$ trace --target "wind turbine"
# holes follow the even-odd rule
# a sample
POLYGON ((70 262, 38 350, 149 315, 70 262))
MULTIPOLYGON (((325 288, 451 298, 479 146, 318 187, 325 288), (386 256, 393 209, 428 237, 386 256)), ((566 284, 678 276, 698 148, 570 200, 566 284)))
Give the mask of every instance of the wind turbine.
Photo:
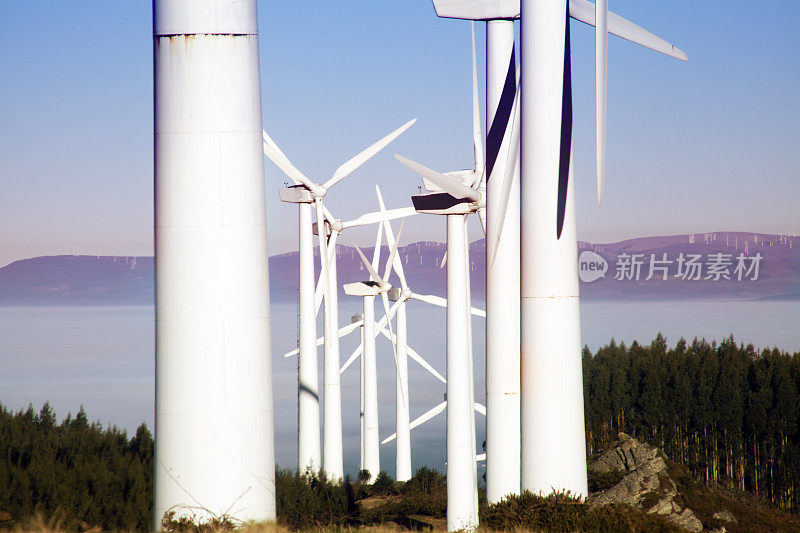
MULTIPOLYGON (((352 296, 359 296, 363 298, 361 371, 362 437, 362 469, 369 471, 371 483, 380 471, 378 409, 377 372, 375 342, 375 325, 374 298, 381 295, 390 328, 391 324, 390 310, 386 293, 391 287, 375 270, 379 257, 382 226, 380 226, 371 264, 356 245, 356 250, 366 266, 370 276, 370 281, 344 284, 345 293, 352 296)), ((387 272, 396 252, 396 245, 391 251, 387 265, 387 272)))
MULTIPOLYGON (((597 27, 596 37, 597 145, 596 157, 597 165, 597 184, 598 204, 601 204, 605 169, 606 76, 607 33, 611 33, 630 41, 676 58, 686 60, 685 54, 670 44, 618 15, 608 12, 607 0, 598 0, 597 5, 585 0, 560 0, 552 4, 559 6, 562 21, 549 29, 543 35, 548 35, 553 32, 553 27, 563 29, 566 20, 565 11, 570 17, 590 25, 597 27)), ((496 369, 496 376, 511 375, 514 370, 498 365, 499 361, 493 359, 492 333, 495 329, 493 322, 493 285, 492 274, 496 271, 508 276, 511 270, 493 268, 501 259, 503 252, 503 243, 510 239, 503 233, 504 221, 515 220, 510 214, 517 208, 515 202, 515 193, 506 199, 506 193, 502 192, 498 204, 494 199, 497 184, 489 180, 487 186, 490 202, 487 217, 487 307, 489 314, 487 325, 487 498, 490 502, 496 500, 503 490, 508 490, 512 485, 503 485, 503 479, 509 479, 513 474, 511 466, 507 464, 502 466, 503 457, 493 456, 498 451, 496 434, 494 430, 498 414, 494 409, 493 396, 490 390, 494 385, 500 385, 491 377, 496 369), (495 466, 499 464, 502 472, 498 472, 495 466)), ((499 69, 504 65, 491 50, 495 45, 498 51, 509 48, 513 39, 510 21, 520 16, 520 0, 433 0, 437 15, 441 17, 487 21, 487 114, 492 112, 493 107, 489 103, 492 94, 499 86, 502 70, 493 74, 493 68, 499 69)), ((548 118, 540 123, 548 122, 550 126, 545 134, 543 129, 541 135, 549 135, 548 143, 553 144, 554 121, 562 117, 552 117, 552 110, 561 108, 562 101, 554 96, 549 99, 547 104, 541 103, 536 104, 536 111, 531 111, 534 107, 529 103, 527 107, 529 117, 536 115, 548 118)), ((569 158, 561 158, 563 171, 556 215, 558 230, 557 240, 561 233, 566 212, 566 204, 569 162, 569 158)), ((528 210, 521 215, 531 221, 526 234, 531 235, 534 216, 542 217, 538 204, 532 204, 535 194, 539 194, 538 201, 547 202, 552 194, 547 189, 529 190, 528 202, 523 201, 528 210)), ((556 271, 571 272, 562 268, 564 264, 558 260, 552 263, 548 257, 549 249, 539 249, 535 252, 531 249, 521 263, 532 262, 535 255, 542 264, 539 268, 548 270, 551 275, 558 275, 556 271)), ((523 276, 521 285, 531 287, 535 279, 539 277, 539 290, 532 290, 523 295, 523 301, 533 302, 536 297, 549 297, 548 287, 556 286, 540 276, 541 272, 537 269, 526 281, 523 276)), ((546 61, 551 67, 547 74, 553 76, 548 83, 552 84, 552 80, 561 79, 564 74, 553 71, 560 64, 551 62, 554 44, 550 34, 550 41, 546 45, 542 39, 536 45, 539 49, 536 61, 546 61)), ((545 23, 541 16, 534 23, 537 29, 531 27, 528 40, 530 46, 523 55, 527 59, 526 64, 532 65, 533 35, 556 19, 552 13, 545 23)), ((523 320, 522 340, 539 338, 533 324, 534 318, 523 320)), ((541 152, 528 151, 528 158, 532 165, 535 160, 542 167, 550 157, 549 165, 553 165, 552 154, 543 159, 538 157, 541 152)), ((506 70, 503 86, 505 90, 501 94, 498 105, 498 114, 503 108, 503 101, 509 102, 508 94, 509 76, 506 70)), ((546 0, 532 0, 527 3, 529 9, 537 11, 545 9, 546 0)), ((546 81, 543 69, 529 74, 536 77, 536 82, 528 78, 529 88, 541 81, 546 81)), ((523 463, 530 463, 534 454, 528 453, 528 445, 523 438, 523 463)), ((529 479, 535 467, 523 465, 523 478, 528 473, 529 479)), ((577 295, 577 278, 575 275, 574 289, 565 291, 577 295)), ((521 482, 523 489, 532 487, 531 480, 521 482)), ((533 368, 528 361, 522 366, 531 372, 533 368)), ((536 430, 530 430, 527 442, 531 440, 536 430)), ((491 152, 491 137, 487 141, 487 151, 491 152)), ((533 378, 523 376, 523 386, 533 378)), ((531 92, 528 101, 537 98, 536 93, 531 92)), ((527 396, 531 397, 532 385, 528 387, 527 396)), ((530 422, 522 421, 522 427, 530 426, 530 422)), ((567 150, 559 150, 559 154, 572 150, 570 145, 567 150)), ((528 416, 535 416, 528 407, 528 416)), ((557 94, 562 95, 560 83, 557 94)), ((559 34, 562 41, 564 34, 562 30, 559 34)), ((542 337, 542 346, 548 342, 542 337)), ((522 353, 532 353, 529 348, 522 353)), ((544 136, 539 136, 540 141, 544 142, 544 136)), ((555 463, 551 462, 551 468, 555 468, 555 463)), ((526 227, 523 222, 523 236, 526 227)), ((582 484, 585 493, 585 480, 582 484)), ((527 247, 522 245, 523 253, 527 247)), ((563 42, 559 46, 563 51, 563 42)), ((545 375, 539 379, 548 379, 545 375)), ((509 231, 507 223, 504 228, 509 231)), ((530 143, 531 149, 535 143, 530 143)), ((577 457, 577 450, 573 455, 577 457)))
POLYGON ((512 148, 511 144, 517 87, 513 18, 508 18, 508 8, 501 3, 449 0, 432 0, 437 16, 486 21, 486 94, 485 106, 487 130, 486 143, 487 158, 486 181, 486 307, 487 311, 486 332, 486 496, 489 503, 495 503, 520 490, 520 312, 519 200, 518 131, 512 148), (500 214, 500 203, 505 202, 505 211, 500 214))
POLYGON ((316 307, 313 300, 313 240, 311 218, 311 203, 315 205, 318 227, 327 218, 331 231, 318 231, 322 285, 325 297, 324 334, 325 339, 324 358, 324 404, 322 466, 329 477, 335 480, 343 477, 341 398, 339 371, 338 317, 335 244, 339 233, 344 229, 343 223, 332 216, 322 202, 328 190, 359 167, 410 127, 417 119, 413 119, 342 164, 327 181, 320 185, 312 181, 295 167, 267 134, 263 132, 263 153, 295 182, 294 186, 287 187, 279 191, 282 201, 299 204, 300 270, 300 339, 298 369, 299 386, 298 401, 298 467, 301 471, 310 466, 314 469, 319 463, 319 414, 315 338, 316 334, 315 319, 316 307), (333 258, 329 257, 328 247, 333 251, 333 258))
MULTIPOLYGON (((362 352, 365 345, 370 343, 367 339, 371 339, 372 351, 374 355, 374 340, 377 331, 381 331, 387 324, 396 311, 396 305, 391 308, 385 307, 386 315, 378 322, 374 323, 374 306, 367 312, 365 303, 365 309, 364 313, 354 316, 350 324, 339 328, 336 338, 342 338, 357 330, 361 329, 362 339, 357 349, 340 370, 340 375, 362 352), (364 328, 373 330, 369 337, 364 336, 364 328), (371 321, 364 321, 365 313, 373 317, 371 321)), ((334 218, 334 226, 340 232, 350 228, 374 224, 379 224, 379 229, 373 261, 376 265, 380 252, 380 235, 383 222, 414 215, 418 213, 411 207, 400 208, 364 214, 352 220, 344 222, 334 218)), ((312 317, 315 317, 323 300, 322 293, 325 278, 321 273, 317 287, 316 293, 312 293, 310 298, 314 307, 312 317)), ((360 467, 365 468, 363 428, 362 426, 362 437, 360 467)), ((325 336, 316 339, 312 354, 316 354, 316 347, 325 344, 325 336)), ((372 461, 370 465, 371 469, 366 467, 373 475, 377 475, 379 465, 372 461)), ((331 264, 335 262, 334 248, 329 247, 328 254, 328 260, 331 264)), ((286 353, 282 357, 291 357, 300 353, 300 347, 286 353)), ((362 390, 361 397, 362 420, 364 417, 364 395, 366 391, 362 390)), ((359 284, 348 284, 344 286, 346 294, 353 294, 349 287, 359 284)), ((364 359, 362 359, 362 384, 366 370, 364 366, 364 359)), ((298 394, 303 394, 304 388, 299 381, 298 394)), ((318 227, 315 222, 312 226, 313 233, 317 233, 318 227)), ((313 277, 310 284, 313 288, 313 277)), ((370 408, 367 414, 371 417, 370 408)), ((377 420, 374 425, 377 431, 377 420)), ((338 283, 333 275, 334 283, 338 283)))
POLYGON ((276 517, 269 289, 263 161, 257 150, 262 125, 256 0, 201 2, 153 1, 154 114, 154 175, 156 319, 155 468, 154 530, 158 530, 164 513, 172 508, 180 519, 188 515, 203 521, 225 514, 236 521, 272 521, 276 517))
POLYGON ((447 531, 476 529, 478 524, 477 471, 475 447, 474 394, 472 370, 472 352, 469 285, 468 239, 466 222, 468 214, 477 212, 485 229, 484 165, 477 86, 477 73, 473 27, 472 36, 472 80, 474 169, 443 174, 396 154, 396 159, 423 177, 429 193, 411 197, 414 207, 420 212, 447 216, 447 471, 447 531))
POLYGON ((544 494, 557 490, 568 490, 582 498, 587 495, 577 259, 577 246, 572 159, 572 110, 569 17, 574 17, 591 24, 596 22, 597 156, 597 180, 598 202, 602 199, 604 175, 607 33, 611 32, 675 58, 687 60, 683 52, 626 20, 608 13, 606 0, 599 0, 595 6, 587 2, 571 0, 522 0, 521 7, 521 215, 521 326, 521 381, 522 489, 544 494))
MULTIPOLYGON (((397 326, 396 334, 385 329, 386 321, 382 320, 374 330, 374 335, 382 334, 393 343, 395 351, 396 375, 396 434, 400 435, 396 448, 396 478, 400 481, 405 481, 411 478, 410 423, 409 418, 409 391, 407 361, 409 356, 441 382, 446 383, 445 378, 440 374, 412 348, 408 346, 406 316, 406 303, 412 299, 447 308, 447 300, 438 296, 412 292, 407 284, 399 254, 391 252, 383 276, 377 279, 373 276, 367 287, 357 287, 360 283, 355 283, 349 288, 345 286, 345 292, 360 295, 363 290, 388 295, 388 300, 396 302, 384 318, 396 316, 397 326), (401 283, 401 287, 392 287, 388 281, 393 268, 401 283)), ((388 244, 392 250, 397 250, 400 235, 395 239, 389 218, 383 222, 388 244)), ((342 372, 359 356, 366 344, 362 340, 362 344, 343 365, 342 372)), ((382 213, 390 213, 396 210, 387 211, 379 187, 375 186, 382 213)), ((486 317, 485 312, 471 306, 471 314, 486 317)), ((376 255, 373 255, 372 269, 377 271, 376 255)))

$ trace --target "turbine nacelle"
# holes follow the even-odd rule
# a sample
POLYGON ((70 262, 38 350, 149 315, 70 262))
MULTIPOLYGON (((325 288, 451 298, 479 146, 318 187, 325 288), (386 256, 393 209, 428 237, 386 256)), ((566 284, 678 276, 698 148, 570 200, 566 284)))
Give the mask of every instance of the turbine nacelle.
POLYGON ((402 300, 403 301, 409 301, 412 297, 412 293, 410 289, 397 287, 388 291, 388 296, 389 300, 394 302, 402 300))
MULTIPOLYGON (((325 235, 330 236, 333 231, 337 231, 335 232, 340 233, 344 230, 344 225, 341 220, 335 218, 332 222, 329 220, 325 220, 325 235)), ((312 231, 314 235, 319 235, 318 222, 314 222, 312 225, 312 231)))
POLYGON ((279 197, 281 201, 288 203, 294 203, 298 204, 303 203, 313 203, 315 198, 309 189, 304 185, 298 184, 296 185, 292 185, 279 189, 279 197))
POLYGON ((413 195, 411 198, 413 206, 418 213, 441 215, 454 215, 475 213, 481 206, 477 203, 464 198, 455 198, 451 195, 445 192, 431 192, 418 195, 413 195))
POLYGON ((355 282, 342 285, 346 295, 362 297, 368 296, 377 296, 384 292, 391 291, 391 285, 387 288, 382 286, 378 282, 372 281, 368 281, 364 282, 355 282))
MULTIPOLYGON (((466 187, 471 187, 475 180, 475 179, 480 177, 479 173, 472 169, 465 169, 456 171, 444 172, 441 174, 451 177, 466 187)), ((423 176, 423 185, 426 191, 431 192, 442 192, 445 190, 429 179, 423 176)))

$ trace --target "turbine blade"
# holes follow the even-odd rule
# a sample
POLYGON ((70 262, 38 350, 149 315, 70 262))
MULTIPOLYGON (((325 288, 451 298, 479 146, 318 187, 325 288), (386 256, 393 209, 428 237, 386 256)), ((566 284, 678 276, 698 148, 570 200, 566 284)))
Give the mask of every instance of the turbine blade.
POLYGON ((403 302, 402 300, 399 300, 394 303, 390 309, 390 315, 384 315, 376 324, 376 331, 375 335, 377 336, 379 330, 385 328, 388 321, 395 316, 396 312, 399 307, 403 302))
POLYGON ((386 207, 383 199, 379 185, 376 184, 375 188, 376 190, 376 194, 378 198, 379 207, 381 211, 386 211, 386 207))
MULTIPOLYGON (((328 261, 329 268, 331 263, 336 261, 336 244, 338 237, 341 234, 337 231, 332 231, 327 241, 328 261)), ((337 291, 337 286, 332 289, 337 291)))
POLYGON ((349 334, 363 325, 363 320, 359 320, 359 321, 349 324, 340 328, 337 335, 341 338, 349 334))
POLYGON ((485 172, 486 180, 490 180, 494 174, 494 169, 503 144, 509 135, 509 126, 513 118, 513 111, 516 99, 519 70, 516 64, 516 49, 512 48, 499 100, 491 124, 487 124, 486 149, 486 168, 485 172))
POLYGON ((323 184, 324 189, 328 189, 343 179, 376 154, 400 135, 416 122, 416 119, 412 119, 380 140, 370 146, 340 166, 331 178, 323 184))
POLYGON ((282 157, 285 161, 289 161, 288 157, 282 152, 278 146, 273 140, 266 132, 265 130, 262 130, 263 141, 268 147, 274 151, 277 156, 282 157))
POLYGON ((571 77, 570 44, 570 34, 569 13, 567 12, 566 17, 563 78, 562 87, 561 130, 559 165, 557 201, 556 236, 560 239, 563 229, 566 211, 570 169, 572 136, 572 100, 571 77))
MULTIPOLYGON (((407 284, 402 263, 402 261, 399 256, 395 256, 393 263, 394 269, 397 273, 401 283, 401 288, 406 289, 408 285, 407 284)), ((394 246, 395 237, 389 221, 385 221, 383 224, 387 237, 387 242, 390 246, 394 246)), ((379 187, 380 186, 376 185, 376 192, 381 211, 386 211, 386 207, 379 187)), ((416 215, 416 210, 414 210, 414 211, 416 215)))
MULTIPOLYGON (((298 354, 300 349, 296 349, 283 355, 284 358, 293 356, 298 354)), ((318 347, 323 345, 324 343, 324 336, 316 339, 316 346, 318 347)), ((343 336, 341 332, 343 328, 342 328, 338 331, 340 331, 340 337, 343 336)), ((350 332, 345 333, 346 334, 350 332)))
POLYGON ((409 216, 418 215, 417 211, 412 207, 405 207, 381 212, 373 212, 362 215, 353 220, 341 223, 344 229, 349 228, 384 222, 388 220, 392 220, 409 216))
POLYGON ((447 300, 443 297, 432 295, 426 295, 422 294, 412 293, 411 298, 428 303, 434 305, 445 308, 447 307, 447 300))
MULTIPOLYGON (((473 20, 517 19, 520 15, 520 0, 432 0, 438 17, 473 20)), ((669 43, 625 19, 609 11, 609 32, 622 38, 677 59, 688 61, 685 53, 669 43)), ((595 26, 595 5, 586 0, 569 0, 569 16, 590 26, 595 26)))
POLYGON ((470 310, 471 314, 481 317, 486 317, 486 311, 475 307, 471 307, 470 310))
POLYGON ((392 269, 392 268, 400 240, 401 233, 404 225, 405 219, 402 219, 400 227, 398 231, 397 237, 394 242, 388 259, 386 265, 383 279, 388 282, 392 269))
POLYGON ((361 259, 363 263, 366 267, 373 281, 376 281, 380 286, 385 284, 384 280, 380 277, 379 273, 374 269, 372 265, 363 254, 360 249, 357 245, 353 244, 361 259))
POLYGON ((343 365, 340 369, 340 375, 354 362, 358 359, 362 352, 363 347, 360 343, 359 345, 343 365))
POLYGON ((417 418, 410 424, 410 429, 413 429, 426 422, 441 413, 446 409, 447 403, 448 402, 444 401, 417 418))
MULTIPOLYGON (((438 380, 446 384, 446 379, 437 371, 412 348, 407 345, 407 352, 409 356, 438 380)), ((380 328, 380 333, 389 340, 394 343, 396 343, 396 336, 388 331, 384 328, 380 328)))
MULTIPOLYGON (((411 293, 411 298, 428 303, 434 305, 445 308, 447 307, 447 300, 443 297, 432 295, 428 295, 415 293, 411 293)), ((482 317, 486 317, 486 311, 475 307, 470 307, 470 311, 473 315, 482 317)))
POLYGON ((270 144, 265 140, 270 137, 264 132, 263 134, 265 138, 263 145, 264 154, 290 178, 297 183, 303 184, 311 191, 319 190, 319 186, 312 181, 296 168, 277 147, 273 148, 274 142, 270 144))
MULTIPOLYGON (((628 20, 609 11, 608 16, 608 32, 630 41, 679 60, 688 61, 687 55, 681 50, 664 40, 628 20)), ((572 18, 595 27, 596 17, 596 6, 587 0, 569 0, 569 14, 572 18)))
POLYGON ((444 175, 438 172, 406 158, 395 154, 395 158, 410 169, 434 183, 444 191, 458 199, 466 198, 476 202, 480 200, 481 197, 479 192, 471 188, 464 185, 453 177, 444 175))
POLYGON ((426 361, 414 350, 411 347, 407 347, 409 357, 416 361, 421 366, 440 381, 446 384, 446 379, 438 372, 426 361))
POLYGON ((383 224, 378 224, 378 229, 377 231, 375 245, 373 250, 373 254, 371 263, 374 270, 378 270, 381 251, 382 240, 383 232, 383 224))
POLYGON ((596 0, 595 8, 596 12, 596 161, 597 183, 597 197, 598 207, 602 202, 605 170, 606 134, 607 88, 607 48, 608 18, 608 0, 596 0))
POLYGON ((318 279, 315 290, 315 317, 317 316, 321 307, 322 302, 324 293, 324 288, 322 275, 320 273, 320 277, 318 279))
POLYGON ((519 83, 518 81, 516 94, 514 99, 510 132, 509 144, 503 178, 504 180, 501 190, 501 194, 496 209, 498 223, 495 226, 495 232, 491 241, 491 245, 488 251, 489 264, 493 265, 502 233, 512 186, 515 178, 520 144, 520 128, 519 83))
POLYGON ((337 220, 324 204, 323 202, 322 204, 323 212, 326 220, 332 225, 334 225, 335 224, 337 220))
MULTIPOLYGON (((444 411, 447 405, 446 401, 439 404, 423 414, 410 423, 409 429, 413 429, 434 417, 444 411)), ((396 434, 392 434, 381 442, 384 444, 390 442, 396 438, 396 434)))
MULTIPOLYGON (((329 261, 327 245, 327 239, 324 231, 318 231, 321 271, 321 281, 323 284, 323 291, 325 295, 329 294, 329 278, 328 274, 329 270, 329 261)), ((315 200, 318 228, 324 219, 323 208, 321 198, 315 200)))
MULTIPOLYGON (((396 338, 394 334, 392 326, 391 319, 387 321, 391 338, 391 342, 396 368, 400 367, 399 366, 396 343, 396 338)), ((390 308, 389 303, 388 296, 386 292, 381 292, 381 298, 384 308, 385 316, 390 317, 390 308)), ((405 399, 407 395, 406 391, 402 389, 402 384, 399 384, 401 388, 401 397, 405 399)), ((400 299, 398 302, 402 302, 400 299)))
POLYGON ((289 352, 288 352, 281 357, 286 358, 294 356, 299 354, 299 349, 295 349, 289 352))
POLYGON ((474 168, 476 172, 483 173, 484 161, 480 117, 479 97, 478 90, 478 81, 477 66, 475 44, 475 35, 474 22, 471 22, 472 54, 472 107, 474 156, 474 168))

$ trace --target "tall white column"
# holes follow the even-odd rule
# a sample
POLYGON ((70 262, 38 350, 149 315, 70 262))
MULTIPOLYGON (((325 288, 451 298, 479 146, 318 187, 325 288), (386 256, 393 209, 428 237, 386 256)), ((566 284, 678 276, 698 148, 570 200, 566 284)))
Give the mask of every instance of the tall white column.
POLYGON ((473 530, 479 525, 475 504, 475 492, 477 485, 474 446, 474 418, 470 392, 471 376, 469 349, 469 305, 465 282, 468 278, 469 270, 464 249, 467 244, 466 237, 464 215, 447 215, 447 236, 448 250, 447 273, 447 339, 446 344, 447 376, 447 527, 448 531, 473 530))
POLYGON ((396 402, 396 480, 401 481, 407 481, 412 477, 411 460, 410 431, 409 395, 407 341, 406 305, 404 301, 398 306, 396 315, 397 335, 396 402))
POLYGON ((567 0, 522 0, 521 26, 522 92, 521 168, 522 256, 521 266, 522 382, 522 489, 544 494, 563 489, 580 496, 587 496, 587 485, 579 312, 575 209, 571 163, 571 128, 561 128, 571 124, 569 99, 564 97, 562 88, 568 87, 565 64, 567 0), (559 178, 560 174, 562 198, 565 193, 562 233, 558 237, 559 178), (562 100, 567 104, 562 118, 562 100))
MULTIPOLYGON (((323 436, 323 467, 329 479, 335 481, 343 478, 342 431, 339 341, 338 334, 338 284, 336 246, 335 242, 337 234, 332 232, 328 252, 330 258, 328 272, 328 286, 325 292, 325 304, 324 309, 327 328, 325 332, 324 375, 323 436)), ((318 223, 319 231, 324 231, 325 224, 318 223)))
POLYGON ((379 448, 380 444, 379 431, 377 376, 375 341, 375 327, 374 304, 375 296, 364 296, 363 318, 364 322, 363 331, 363 347, 362 356, 364 364, 364 468, 370 472, 370 482, 374 482, 380 471, 380 465, 379 448))
POLYGON ((269 320, 266 213, 262 148, 259 59, 255 0, 202 2, 174 0, 154 0, 154 125, 156 305, 155 499, 153 528, 157 529, 166 510, 203 519, 226 514, 236 519, 262 521, 275 519, 272 383, 269 320))
POLYGON ((363 312, 361 316, 362 324, 359 329, 360 331, 360 344, 362 351, 362 355, 359 359, 360 375, 359 373, 360 395, 360 409, 359 413, 360 431, 360 449, 359 471, 364 470, 365 468, 365 422, 364 418, 365 410, 365 383, 366 379, 365 370, 365 359, 363 356, 364 340, 363 312))
POLYGON ((315 473, 321 466, 320 434, 319 427, 319 384, 316 337, 316 314, 314 297, 315 287, 312 222, 312 206, 308 203, 299 203, 299 312, 300 316, 299 331, 298 375, 298 470, 303 473, 308 467, 315 473))
MULTIPOLYGON (((486 275, 487 314, 486 323, 486 494, 488 503, 496 503, 511 494, 518 494, 520 489, 520 294, 519 171, 517 166, 511 186, 511 190, 494 261, 487 254, 486 275)), ((493 248, 500 221, 496 206, 501 195, 509 146, 516 82, 514 47, 514 22, 510 20, 489 20, 487 24, 486 69, 487 176, 492 175, 487 184, 487 250, 493 248)))
MULTIPOLYGON (((463 221, 464 241, 465 245, 463 249, 466 268, 466 277, 464 281, 464 288, 466 295, 467 320, 466 321, 467 327, 469 382, 468 386, 469 394, 469 402, 470 406, 474 406, 475 401, 474 388, 474 362, 471 307, 471 272, 472 270, 469 251, 469 243, 468 216, 464 216, 463 221)), ((476 454, 476 436, 475 413, 474 408, 470 411, 469 423, 471 436, 470 440, 473 458, 476 454)), ((473 459, 472 464, 476 483, 473 489, 473 513, 477 517, 479 509, 477 479, 478 479, 477 468, 477 461, 473 459)))

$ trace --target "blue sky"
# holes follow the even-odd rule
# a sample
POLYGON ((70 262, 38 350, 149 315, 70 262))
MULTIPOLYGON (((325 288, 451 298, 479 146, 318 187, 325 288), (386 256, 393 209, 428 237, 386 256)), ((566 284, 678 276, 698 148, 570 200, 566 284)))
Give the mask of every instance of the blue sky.
MULTIPOLYGON (((800 231, 800 61, 800 2, 611 0, 611 10, 647 28, 688 52, 690 63, 678 62, 611 36, 609 43, 608 161, 604 206, 597 209, 594 194, 594 30, 574 21, 572 46, 575 114, 575 167, 579 238, 596 241, 612 241, 639 235, 731 230, 770 232, 800 231)), ((21 258, 55 253, 152 254, 152 32, 150 2, 48 1, 5 0, 1 4, 0 63, 3 73, 0 142, 0 266, 21 258)), ((336 215, 348 219, 375 208, 373 183, 380 183, 390 208, 407 205, 419 181, 390 157, 395 151, 444 171, 471 165, 469 24, 436 18, 428 0, 395 2, 259 2, 264 126, 296 165, 313 178, 325 179, 340 163, 413 116, 420 120, 399 140, 331 191, 327 201, 336 215)), ((286 179, 269 162, 266 166, 271 254, 296 248, 295 208, 279 203, 276 190, 286 179)), ((436 217, 416 216, 406 224, 404 240, 443 240, 444 222, 436 217)), ((344 236, 344 241, 369 242, 372 229, 344 236)), ((477 25, 481 77, 484 26, 477 25)))

